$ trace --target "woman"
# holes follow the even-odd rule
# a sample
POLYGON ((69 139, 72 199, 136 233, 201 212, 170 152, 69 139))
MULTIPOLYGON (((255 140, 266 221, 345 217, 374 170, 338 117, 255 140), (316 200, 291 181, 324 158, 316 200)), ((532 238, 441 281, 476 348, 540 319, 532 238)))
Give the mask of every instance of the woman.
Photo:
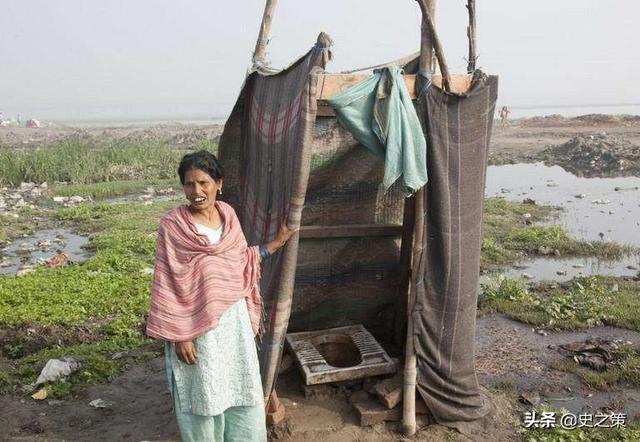
POLYGON ((229 204, 216 200, 222 192, 223 170, 216 157, 206 150, 185 155, 177 170, 189 205, 183 205, 167 213, 160 221, 151 303, 147 324, 148 335, 165 341, 166 370, 182 441, 266 441, 264 402, 254 337, 259 332, 262 315, 262 302, 259 291, 260 260, 267 258, 285 243, 295 231, 282 224, 275 240, 261 246, 248 247, 236 214, 229 204))

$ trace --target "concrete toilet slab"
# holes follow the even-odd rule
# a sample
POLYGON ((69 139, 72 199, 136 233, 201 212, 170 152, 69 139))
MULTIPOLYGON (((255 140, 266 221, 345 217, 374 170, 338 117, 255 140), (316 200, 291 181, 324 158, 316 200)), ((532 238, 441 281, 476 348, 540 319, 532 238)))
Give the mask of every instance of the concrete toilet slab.
POLYGON ((341 381, 394 373, 396 369, 395 364, 374 337, 361 325, 357 325, 307 332, 291 333, 286 335, 286 343, 303 375, 306 386, 310 385, 341 381))

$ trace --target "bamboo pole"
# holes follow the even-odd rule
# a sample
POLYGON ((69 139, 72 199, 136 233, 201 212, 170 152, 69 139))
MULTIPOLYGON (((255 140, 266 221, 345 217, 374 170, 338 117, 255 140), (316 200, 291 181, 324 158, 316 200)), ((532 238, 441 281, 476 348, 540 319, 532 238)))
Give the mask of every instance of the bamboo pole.
POLYGON ((424 194, 425 190, 424 187, 416 193, 415 198, 414 226, 412 258, 412 273, 409 294, 407 301, 407 332, 405 350, 405 360, 403 390, 403 433, 407 436, 411 436, 415 434, 416 430, 416 416, 415 412, 416 394, 417 362, 415 354, 413 324, 413 310, 416 298, 416 286, 415 281, 421 268, 422 245, 424 236, 424 194))
POLYGON ((277 4, 277 0, 266 0, 265 8, 258 37, 254 51, 252 61, 254 66, 264 64, 266 48, 268 42, 272 19, 277 4))
POLYGON ((414 221, 415 197, 412 196, 405 199, 404 206, 400 256, 399 261, 399 281, 396 302, 396 312, 394 322, 394 343, 400 347, 406 340, 407 306, 408 308, 408 293, 410 285, 410 274, 412 251, 414 221))
MULTIPOLYGON (((411 269, 411 281, 407 298, 407 328, 405 350, 405 357, 403 395, 403 417, 402 421, 403 433, 407 436, 413 436, 416 431, 416 415, 415 411, 416 397, 417 364, 415 352, 412 314, 416 298, 416 279, 421 268, 420 264, 424 234, 424 194, 426 190, 423 186, 415 195, 413 213, 413 238, 410 263, 411 269)), ((437 40, 437 36, 434 31, 432 19, 435 15, 436 0, 417 0, 422 11, 421 46, 419 62, 418 91, 422 90, 424 82, 433 71, 434 61, 433 55, 437 40)), ((443 78, 443 87, 448 89, 450 83, 446 63, 444 69, 440 68, 443 78)), ((421 115, 421 124, 426 124, 425 116, 421 115)), ((443 59, 442 55, 438 60, 443 59)))
POLYGON ((469 73, 473 73, 476 68, 476 61, 477 57, 476 52, 476 15, 475 0, 468 0, 466 7, 468 11, 469 17, 469 24, 467 30, 467 34, 469 42, 469 51, 467 71, 469 73))

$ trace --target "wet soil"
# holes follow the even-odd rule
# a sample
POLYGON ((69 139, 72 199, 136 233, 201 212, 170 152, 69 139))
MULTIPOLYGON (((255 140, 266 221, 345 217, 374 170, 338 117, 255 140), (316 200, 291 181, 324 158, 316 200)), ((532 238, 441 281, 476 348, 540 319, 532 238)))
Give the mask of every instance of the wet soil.
POLYGON ((530 326, 509 319, 503 315, 493 314, 479 318, 477 325, 477 370, 480 383, 510 392, 516 397, 526 392, 537 392, 540 396, 541 402, 559 408, 565 408, 574 413, 585 412, 594 412, 606 408, 627 413, 630 420, 640 423, 640 388, 622 388, 618 391, 599 391, 586 386, 574 373, 567 373, 553 368, 554 364, 566 360, 566 356, 557 351, 558 346, 595 337, 628 341, 637 346, 640 342, 640 333, 619 328, 602 326, 580 331, 546 332, 541 334, 530 326))

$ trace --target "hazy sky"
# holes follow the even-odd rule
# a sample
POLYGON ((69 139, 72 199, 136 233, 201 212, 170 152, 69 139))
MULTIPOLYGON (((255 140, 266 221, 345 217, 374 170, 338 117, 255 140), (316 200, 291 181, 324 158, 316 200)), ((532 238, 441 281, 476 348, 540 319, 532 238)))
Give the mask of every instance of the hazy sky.
MULTIPOLYGON (((46 119, 141 118, 151 117, 186 118, 226 116, 235 101, 251 58, 264 6, 263 0, 239 0, 233 3, 219 0, 13 0, 3 0, 0 16, 0 108, 5 114, 46 119)), ((533 105, 640 103, 638 36, 634 22, 640 14, 640 2, 633 0, 477 0, 479 64, 486 72, 500 74, 500 104, 533 105)), ((283 67, 308 50, 321 30, 329 33, 334 40, 334 60, 327 69, 337 71, 376 64, 407 55, 419 48, 419 8, 414 0, 279 0, 267 55, 273 66, 283 67)), ((444 44, 449 65, 458 72, 464 71, 466 51, 466 0, 438 0, 437 27, 444 44)))

